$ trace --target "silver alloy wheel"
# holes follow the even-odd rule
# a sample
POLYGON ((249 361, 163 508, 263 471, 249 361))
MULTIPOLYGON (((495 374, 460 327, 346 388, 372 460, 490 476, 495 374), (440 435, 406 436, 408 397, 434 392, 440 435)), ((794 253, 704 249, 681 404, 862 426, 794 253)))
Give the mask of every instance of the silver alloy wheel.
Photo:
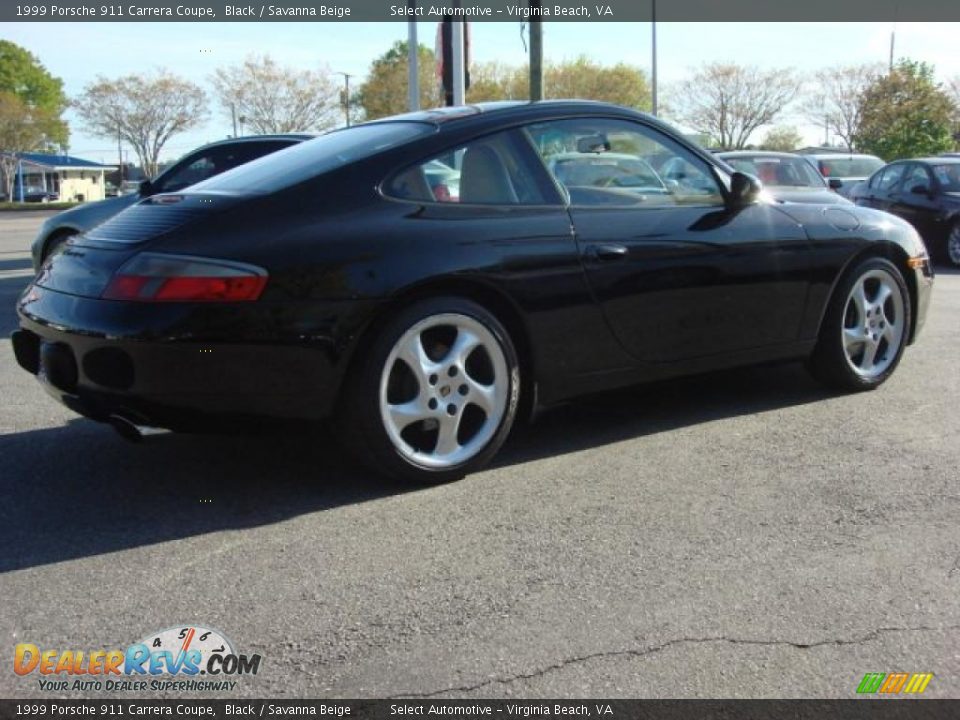
POLYGON ((895 360, 904 339, 905 323, 905 304, 899 285, 890 273, 882 269, 873 269, 859 277, 848 295, 841 332, 846 359, 853 371, 865 379, 873 379, 883 374, 895 360))
POLYGON ((444 313, 425 318, 406 331, 392 348, 382 371, 379 393, 381 418, 385 429, 395 448, 412 463, 432 469, 446 469, 462 464, 477 455, 496 434, 507 407, 510 378, 505 354, 499 342, 487 327, 472 317, 457 313, 444 313))
POLYGON ((957 222, 952 228, 947 240, 947 252, 950 262, 955 266, 960 267, 960 222, 957 222))

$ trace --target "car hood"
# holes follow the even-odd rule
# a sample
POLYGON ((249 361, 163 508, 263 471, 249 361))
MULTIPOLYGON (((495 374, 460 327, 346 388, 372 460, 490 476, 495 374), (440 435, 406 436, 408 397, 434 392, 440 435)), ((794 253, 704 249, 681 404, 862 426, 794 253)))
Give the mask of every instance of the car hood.
POLYGON ((851 204, 849 200, 826 188, 810 188, 775 186, 765 186, 765 188, 774 199, 782 202, 803 203, 826 205, 847 205, 851 204))

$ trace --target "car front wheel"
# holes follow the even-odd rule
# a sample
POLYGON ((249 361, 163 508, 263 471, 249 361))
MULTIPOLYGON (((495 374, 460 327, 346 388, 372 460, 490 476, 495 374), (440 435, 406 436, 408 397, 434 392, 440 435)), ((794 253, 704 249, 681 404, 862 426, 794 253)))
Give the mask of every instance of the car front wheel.
POLYGON ((520 384, 519 362, 508 332, 494 315, 473 301, 453 297, 424 300, 404 310, 382 328, 345 393, 340 431, 357 455, 393 477, 422 484, 434 484, 455 480, 485 465, 494 455, 508 436, 517 412, 520 384))
POLYGON ((818 343, 811 358, 810 367, 815 377, 832 386, 846 390, 868 390, 878 387, 892 375, 900 360, 910 332, 911 315, 910 296, 901 272, 890 262, 881 258, 867 258, 847 273, 836 289, 825 314, 818 343))
POLYGON ((946 241, 946 259, 955 267, 960 267, 960 221, 958 221, 952 227, 946 241))

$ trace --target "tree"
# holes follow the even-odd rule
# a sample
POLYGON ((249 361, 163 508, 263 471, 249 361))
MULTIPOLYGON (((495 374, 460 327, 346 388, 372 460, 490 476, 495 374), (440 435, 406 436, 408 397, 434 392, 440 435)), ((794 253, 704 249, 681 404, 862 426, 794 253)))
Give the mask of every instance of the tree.
POLYGON ((795 127, 789 126, 779 126, 772 128, 768 131, 759 147, 764 150, 787 152, 791 152, 795 150, 803 144, 803 139, 795 127))
POLYGON ((953 104, 953 136, 955 149, 960 148, 960 75, 953 77, 946 85, 944 89, 947 94, 950 98, 953 104))
POLYGON ((861 151, 875 154, 887 160, 936 154, 948 150, 952 145, 951 129, 955 110, 949 97, 934 80, 934 67, 926 63, 902 59, 889 74, 879 77, 864 90, 862 115, 859 129, 853 140, 861 151))
POLYGON ((472 65, 470 71, 471 83, 466 95, 467 102, 471 103, 508 100, 525 100, 529 99, 528 84, 529 80, 526 74, 525 68, 510 66, 495 61, 486 63, 477 63, 472 65))
POLYGON ((12 42, 0 39, 0 93, 8 93, 18 98, 31 115, 43 118, 43 125, 46 136, 42 144, 53 146, 66 146, 70 133, 67 124, 60 118, 69 103, 64 93, 62 80, 51 75, 33 54, 12 42))
POLYGON ((848 150, 853 150, 855 137, 859 130, 862 116, 863 102, 863 92, 883 73, 883 66, 876 64, 864 64, 832 67, 817 72, 814 77, 814 89, 808 97, 803 108, 804 114, 811 123, 825 126, 833 134, 841 138, 848 150))
POLYGON ((774 69, 765 71, 758 68, 726 63, 705 64, 690 78, 677 86, 672 98, 674 113, 680 121, 696 131, 707 134, 714 138, 722 149, 742 149, 747 143, 752 133, 760 127, 772 123, 799 92, 800 82, 792 71, 774 69))
POLYGON ((73 105, 89 132, 93 135, 112 140, 119 138, 132 146, 145 173, 150 177, 156 176, 159 155, 166 142, 173 136, 198 126, 205 120, 207 113, 205 92, 193 83, 161 70, 151 75, 133 74, 112 80, 99 76, 95 82, 87 85, 82 95, 75 99, 73 105))
MULTIPOLYGON (((403 41, 398 41, 385 53, 373 61, 367 79, 360 87, 357 94, 357 102, 363 108, 366 119, 370 120, 404 112, 408 109, 407 95, 408 81, 408 44, 403 41)), ((420 108, 436 107, 442 104, 438 81, 435 75, 435 66, 434 53, 424 45, 418 45, 418 56, 420 96, 420 108)))
POLYGON ((338 85, 332 80, 328 69, 302 70, 280 66, 269 56, 249 55, 242 64, 216 69, 211 81, 218 99, 228 116, 236 115, 244 118, 244 123, 260 134, 314 131, 323 131, 339 122, 340 101, 338 85))
POLYGON ((28 105, 16 94, 6 91, 0 91, 0 152, 0 171, 3 177, 3 186, 8 198, 15 197, 14 180, 22 153, 38 151, 44 149, 48 140, 59 126, 60 121, 59 116, 47 110, 28 105))
POLYGON ((544 98, 573 98, 603 101, 634 108, 648 110, 651 106, 651 90, 644 70, 621 62, 607 68, 581 55, 575 59, 557 64, 548 63, 544 70, 544 98))

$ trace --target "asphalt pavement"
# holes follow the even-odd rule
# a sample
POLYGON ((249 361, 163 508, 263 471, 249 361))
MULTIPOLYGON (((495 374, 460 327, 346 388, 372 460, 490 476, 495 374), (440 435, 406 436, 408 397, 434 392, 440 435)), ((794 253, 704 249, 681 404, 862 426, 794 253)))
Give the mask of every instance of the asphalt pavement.
MULTIPOLYGON (((18 678, 9 663, 17 642, 64 650, 124 647, 162 628, 192 623, 221 630, 241 653, 262 655, 262 667, 226 695, 240 697, 852 697, 865 672, 933 672, 927 697, 960 697, 960 371, 960 273, 940 272, 925 332, 887 384, 871 394, 839 395, 823 390, 796 365, 740 370, 593 397, 549 411, 513 436, 493 467, 455 484, 413 491, 357 469, 318 428, 230 437, 162 434, 132 446, 107 427, 77 417, 45 395, 35 380, 16 366, 9 343, 0 343, 0 648, 8 660, 0 671, 0 697, 102 697, 106 694, 40 691, 37 673, 18 678)), ((15 327, 14 299, 30 280, 28 245, 43 215, 0 213, 0 327, 5 335, 15 327)))

